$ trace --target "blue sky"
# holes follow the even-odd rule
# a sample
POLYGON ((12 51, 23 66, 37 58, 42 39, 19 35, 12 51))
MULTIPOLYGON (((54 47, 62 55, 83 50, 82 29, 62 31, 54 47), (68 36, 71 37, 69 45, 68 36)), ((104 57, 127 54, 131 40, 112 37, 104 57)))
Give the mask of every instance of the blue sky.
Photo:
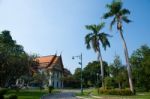
MULTIPOLYGON (((23 45, 25 50, 29 53, 36 53, 42 56, 48 55, 52 55, 56 53, 59 54, 62 52, 63 61, 65 67, 74 72, 75 68, 80 67, 78 63, 78 59, 72 61, 72 56, 79 55, 82 51, 83 55, 83 63, 84 67, 88 62, 95 60, 97 57, 93 50, 87 50, 84 43, 84 38, 86 34, 90 32, 85 29, 85 25, 92 24, 97 24, 102 21, 107 22, 106 28, 102 30, 114 36, 110 38, 111 48, 108 48, 107 51, 102 50, 103 59, 109 63, 113 61, 115 54, 119 54, 124 64, 124 55, 122 45, 119 34, 118 34, 116 29, 109 31, 109 19, 108 21, 100 19, 100 18, 106 10, 105 5, 107 3, 109 3, 113 0, 0 0, 0 31, 5 30, 10 30, 13 37, 19 44, 23 45)), ((130 56, 135 49, 139 48, 142 44, 146 44, 150 46, 150 14, 149 12, 150 8, 150 0, 124 0, 124 7, 129 8, 131 12, 130 19, 134 21, 129 24, 124 24, 124 35, 129 51, 130 56)))

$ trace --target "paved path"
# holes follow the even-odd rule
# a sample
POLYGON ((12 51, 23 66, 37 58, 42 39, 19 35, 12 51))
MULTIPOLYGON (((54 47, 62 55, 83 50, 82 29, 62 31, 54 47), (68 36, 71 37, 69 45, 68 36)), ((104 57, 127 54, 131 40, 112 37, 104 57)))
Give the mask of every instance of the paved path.
POLYGON ((46 95, 41 99, 77 99, 74 94, 74 92, 67 90, 65 90, 59 93, 52 94, 48 95, 46 95), (69 92, 68 93, 68 91, 69 91, 69 92))

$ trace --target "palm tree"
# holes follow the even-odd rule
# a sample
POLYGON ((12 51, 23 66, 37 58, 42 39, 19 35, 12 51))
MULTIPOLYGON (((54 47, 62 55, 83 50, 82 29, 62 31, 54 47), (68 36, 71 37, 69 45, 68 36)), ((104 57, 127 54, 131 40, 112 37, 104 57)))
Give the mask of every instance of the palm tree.
POLYGON ((104 14, 103 18, 106 19, 112 17, 113 19, 110 24, 110 28, 112 29, 112 27, 116 22, 117 26, 117 30, 119 31, 123 44, 124 51, 127 67, 129 81, 130 89, 134 94, 134 91, 132 79, 131 69, 129 61, 129 58, 127 46, 123 35, 122 23, 125 22, 125 23, 129 23, 132 21, 128 19, 127 15, 131 14, 130 13, 130 11, 128 9, 122 8, 123 3, 119 0, 114 0, 111 4, 107 4, 106 7, 107 7, 109 11, 108 12, 104 14))
POLYGON ((101 52, 100 45, 101 43, 103 47, 106 51, 106 47, 109 46, 110 48, 110 44, 107 38, 109 35, 103 32, 100 33, 100 30, 104 27, 105 23, 100 23, 102 24, 94 25, 86 25, 86 29, 92 31, 92 32, 86 35, 85 38, 85 42, 87 49, 90 49, 92 45, 93 50, 97 53, 98 57, 99 62, 100 61, 101 70, 102 84, 103 89, 104 87, 104 75, 103 62, 101 52))

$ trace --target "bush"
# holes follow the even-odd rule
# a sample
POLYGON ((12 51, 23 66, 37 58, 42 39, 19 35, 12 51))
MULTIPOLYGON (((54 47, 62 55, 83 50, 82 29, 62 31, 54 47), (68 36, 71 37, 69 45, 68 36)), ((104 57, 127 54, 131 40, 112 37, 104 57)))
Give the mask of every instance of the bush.
POLYGON ((17 95, 15 94, 13 94, 9 96, 8 99, 17 99, 17 95))
POLYGON ((134 93, 133 93, 128 89, 99 89, 99 93, 103 94, 112 95, 134 95, 134 93))
POLYGON ((4 99, 4 96, 3 95, 7 93, 8 90, 6 89, 0 89, 0 99, 4 99))
POLYGON ((2 95, 0 95, 0 99, 4 99, 4 96, 2 95))
MULTIPOLYGON (((0 96, 1 96, 7 93, 8 90, 6 89, 0 89, 0 96)), ((1 98, 0 97, 0 99, 1 99, 1 98)))
POLYGON ((54 88, 53 86, 49 86, 48 89, 49 93, 51 93, 54 88))

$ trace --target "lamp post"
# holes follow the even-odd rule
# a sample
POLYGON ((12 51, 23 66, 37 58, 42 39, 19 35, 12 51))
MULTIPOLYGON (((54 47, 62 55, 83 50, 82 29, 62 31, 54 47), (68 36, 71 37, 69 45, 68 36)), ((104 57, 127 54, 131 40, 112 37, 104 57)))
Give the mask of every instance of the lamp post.
POLYGON ((72 59, 79 58, 80 60, 79 64, 81 65, 81 80, 80 78, 81 84, 81 94, 83 94, 83 85, 82 72, 82 52, 81 54, 77 56, 73 56, 72 59))

